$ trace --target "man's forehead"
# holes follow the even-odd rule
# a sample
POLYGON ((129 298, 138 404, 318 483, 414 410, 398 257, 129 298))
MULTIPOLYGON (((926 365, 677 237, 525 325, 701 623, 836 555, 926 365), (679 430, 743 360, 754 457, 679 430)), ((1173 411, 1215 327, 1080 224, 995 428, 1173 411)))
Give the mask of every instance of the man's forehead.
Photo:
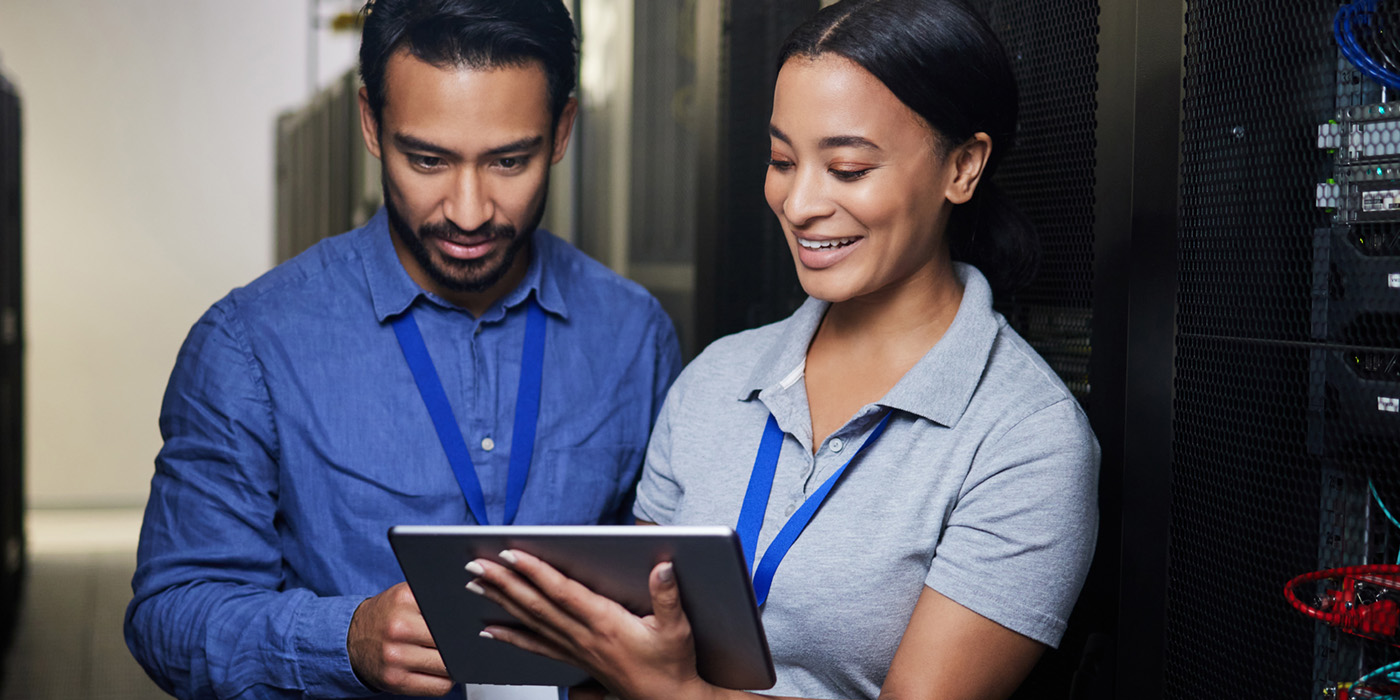
POLYGON ((401 49, 392 56, 386 68, 384 118, 386 131, 409 133, 417 138, 435 142, 448 140, 490 147, 548 133, 552 122, 552 114, 549 108, 548 79, 541 65, 534 61, 522 64, 479 67, 460 65, 437 66, 426 62, 401 49))

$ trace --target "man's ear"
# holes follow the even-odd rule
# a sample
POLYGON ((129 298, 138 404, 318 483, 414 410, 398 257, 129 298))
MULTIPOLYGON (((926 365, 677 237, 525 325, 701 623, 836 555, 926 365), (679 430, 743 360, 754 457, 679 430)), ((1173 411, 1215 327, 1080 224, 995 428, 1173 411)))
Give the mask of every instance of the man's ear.
POLYGON ((954 204, 961 204, 971 200, 983 174, 993 146, 990 136, 984 132, 977 132, 964 143, 951 149, 947 157, 946 166, 953 169, 952 176, 945 191, 945 197, 954 204))
POLYGON ((361 130, 365 145, 369 152, 375 157, 382 160, 378 121, 375 117, 368 98, 367 88, 361 87, 358 93, 358 100, 361 130))
POLYGON ((578 102, 576 98, 569 98, 563 108, 555 126, 551 164, 556 164, 561 161, 566 152, 572 132, 573 125, 577 116, 578 102))

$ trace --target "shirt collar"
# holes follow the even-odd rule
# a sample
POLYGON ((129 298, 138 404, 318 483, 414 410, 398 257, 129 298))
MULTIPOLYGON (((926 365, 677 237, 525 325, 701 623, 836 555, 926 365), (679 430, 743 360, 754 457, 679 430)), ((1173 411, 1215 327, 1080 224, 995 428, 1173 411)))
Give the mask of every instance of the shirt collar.
MULTIPOLYGON (((389 228, 386 210, 382 208, 361 228, 364 233, 360 243, 360 250, 373 307, 380 323, 405 311, 420 297, 444 307, 457 308, 449 302, 421 288, 409 275, 398 258, 389 228)), ((544 310, 567 319, 567 308, 555 274, 544 275, 547 266, 552 272, 561 266, 549 264, 557 255, 558 239, 542 229, 534 232, 526 274, 520 284, 484 313, 481 320, 485 322, 497 320, 504 316, 506 310, 525 302, 532 291, 544 310)))
MULTIPOLYGON (((955 273, 964 286, 963 298, 953 322, 938 342, 877 404, 911 413, 948 427, 954 426, 963 414, 982 376, 1002 321, 992 308, 992 292, 983 275, 973 266, 954 262, 955 273)), ((738 400, 751 400, 764 392, 786 392, 803 374, 807 349, 830 304, 810 297, 789 319, 781 336, 761 357, 739 395, 738 400)))

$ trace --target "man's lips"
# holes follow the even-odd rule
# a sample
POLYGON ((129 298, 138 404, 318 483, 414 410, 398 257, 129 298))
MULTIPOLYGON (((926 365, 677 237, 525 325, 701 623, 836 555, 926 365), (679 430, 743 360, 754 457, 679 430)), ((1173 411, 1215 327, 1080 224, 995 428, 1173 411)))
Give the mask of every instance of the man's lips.
POLYGON ((478 259, 487 255, 492 251, 500 237, 493 235, 484 236, 450 237, 452 238, 433 236, 431 239, 440 252, 451 258, 463 260, 478 259))

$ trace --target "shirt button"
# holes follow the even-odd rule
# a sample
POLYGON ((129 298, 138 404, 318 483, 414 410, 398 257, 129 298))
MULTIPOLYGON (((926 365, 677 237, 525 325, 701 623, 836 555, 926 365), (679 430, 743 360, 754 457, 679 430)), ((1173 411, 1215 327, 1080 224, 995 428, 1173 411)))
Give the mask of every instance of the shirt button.
POLYGON ((795 511, 798 507, 798 503, 794 501, 786 508, 785 515, 791 517, 795 511))
POLYGON ((481 441, 481 445, 482 449, 489 452, 493 450, 495 446, 494 440, 490 437, 486 437, 481 441))
POLYGON ((831 452, 838 453, 844 448, 844 442, 839 438, 832 438, 829 442, 829 448, 831 452))

